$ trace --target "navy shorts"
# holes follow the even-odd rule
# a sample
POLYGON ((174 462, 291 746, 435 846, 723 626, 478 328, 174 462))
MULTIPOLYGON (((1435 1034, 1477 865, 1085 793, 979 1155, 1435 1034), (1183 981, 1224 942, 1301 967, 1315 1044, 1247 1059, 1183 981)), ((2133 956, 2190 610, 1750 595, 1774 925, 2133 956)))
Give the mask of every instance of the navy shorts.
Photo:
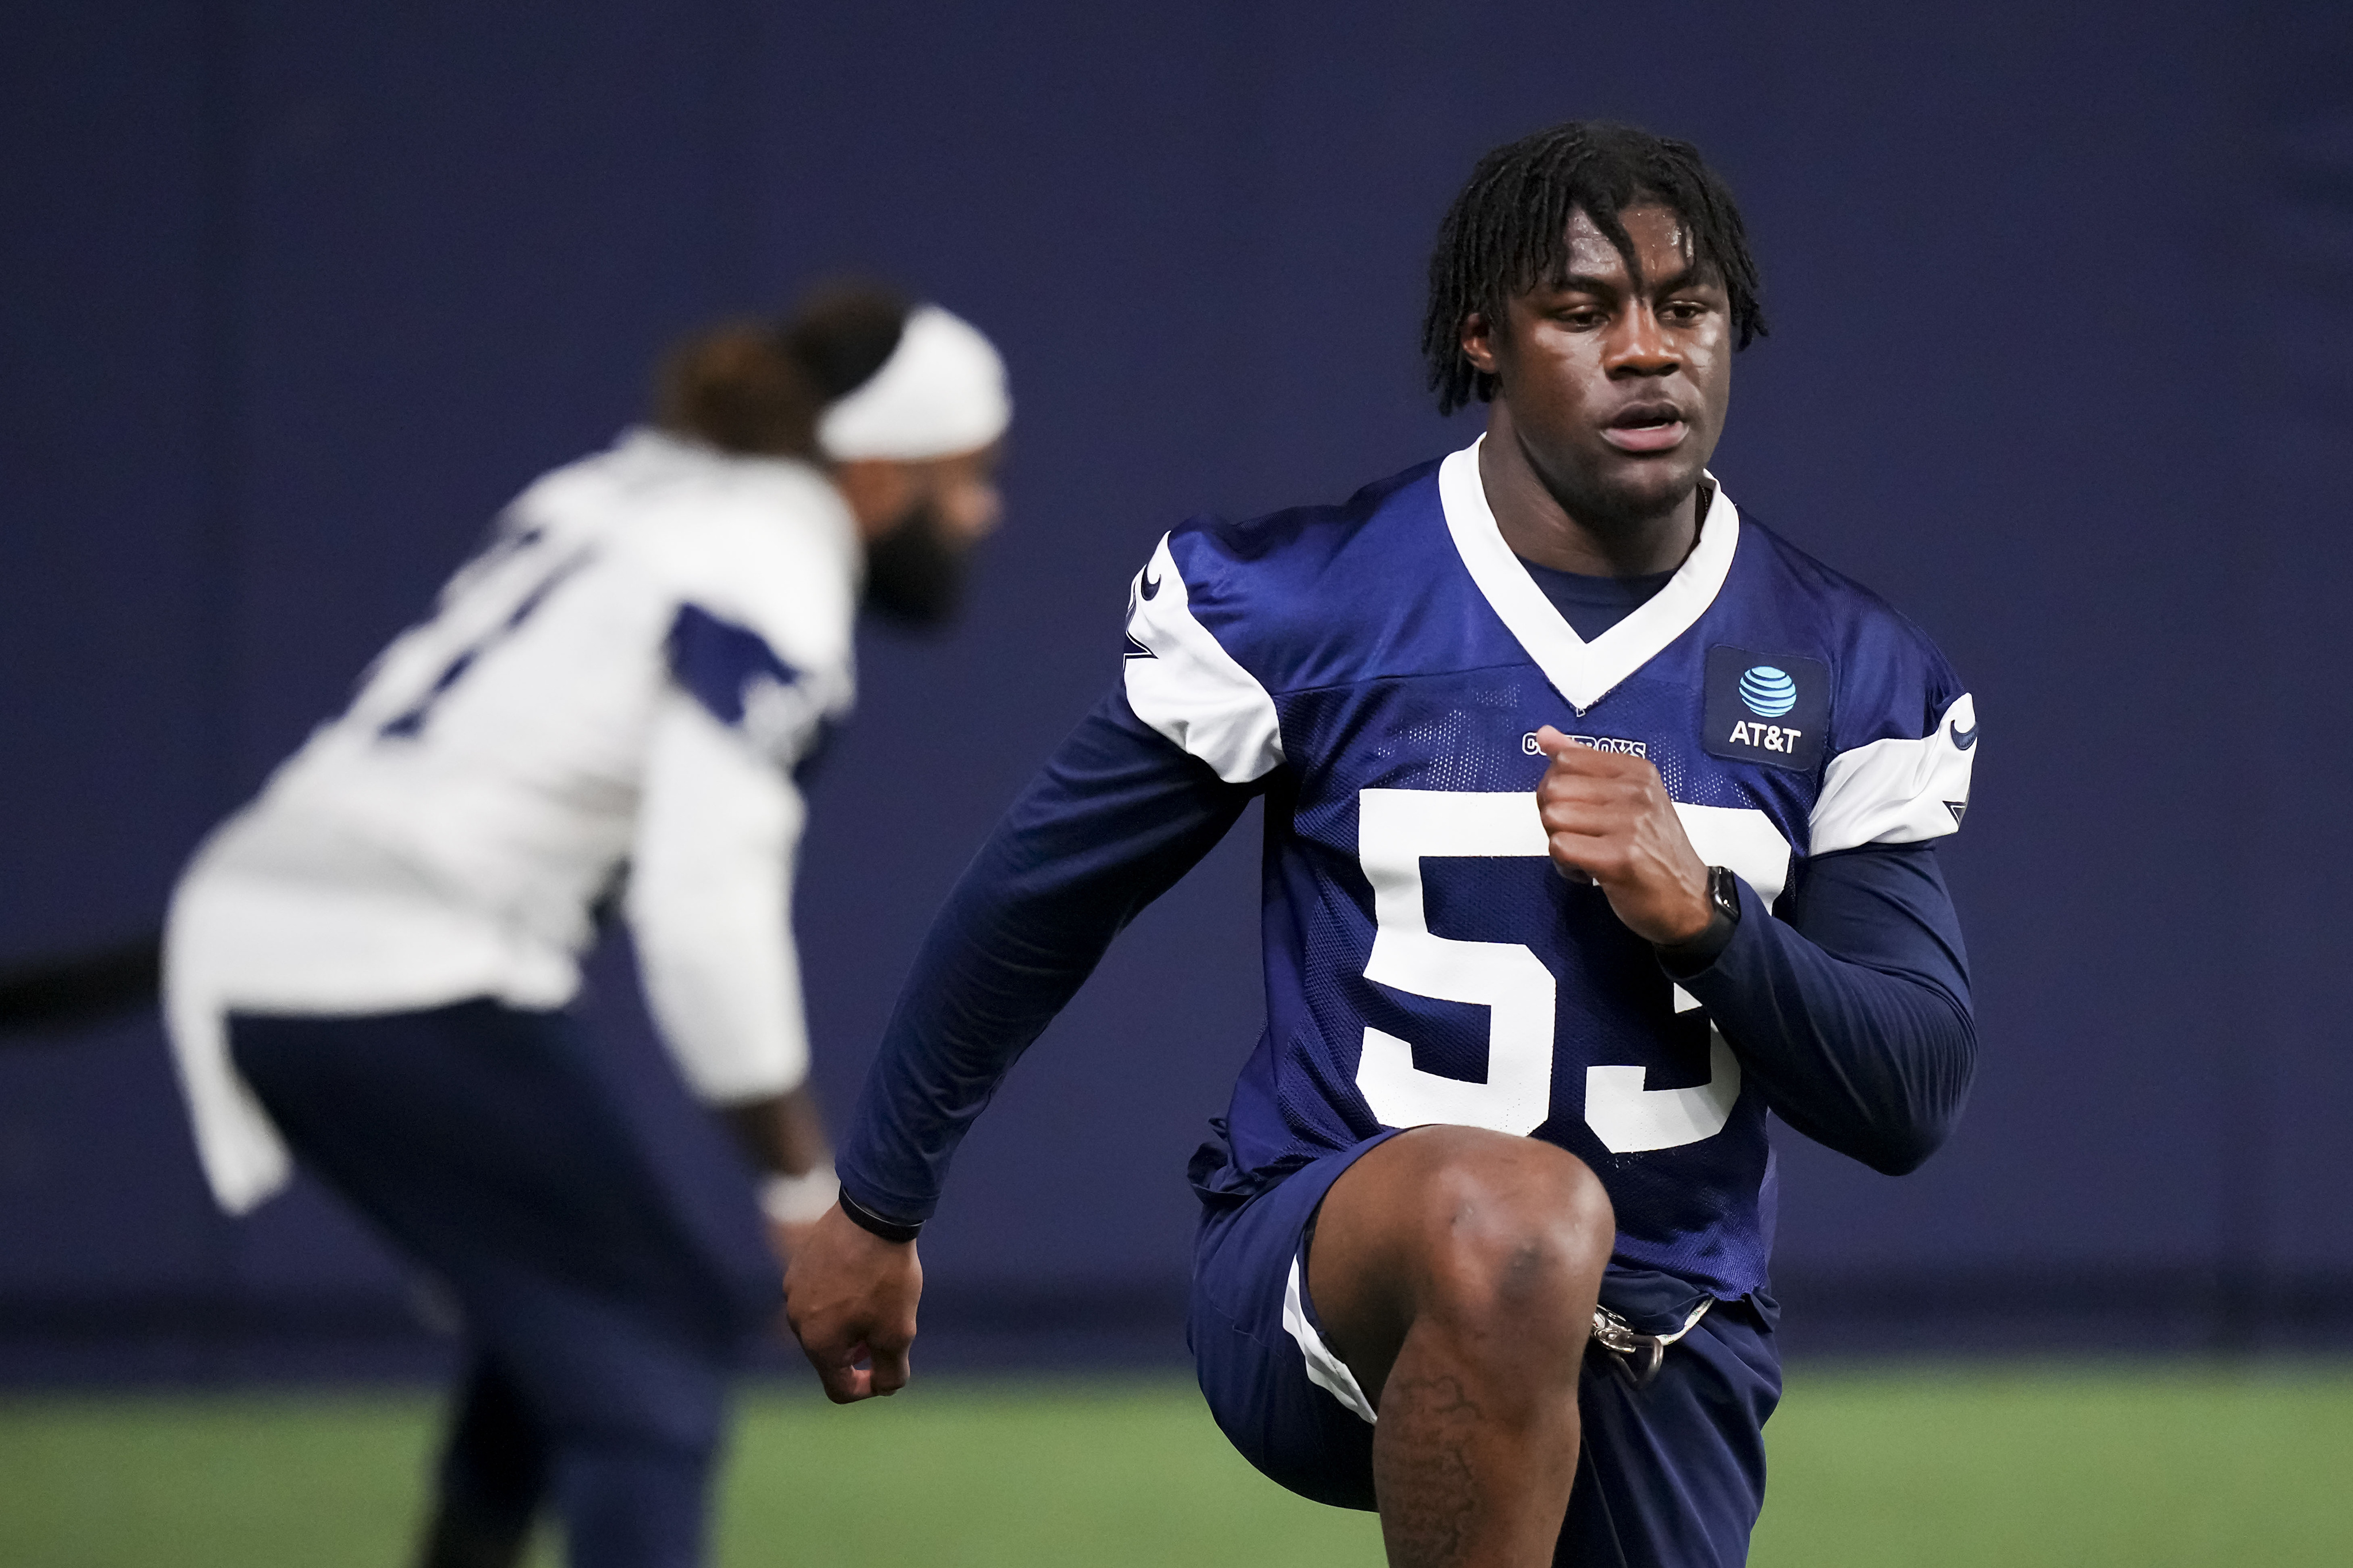
MULTIPOLYGON (((1685 1338, 1668 1348, 1657 1379, 1637 1391, 1617 1373, 1608 1352, 1589 1350, 1579 1386, 1584 1443, 1556 1561, 1589 1568, 1731 1568, 1744 1563, 1766 1482, 1762 1427, 1779 1399, 1780 1373, 1770 1325, 1755 1305, 1719 1301, 1685 1338)), ((1247 1200, 1207 1194, 1194 1266, 1187 1334, 1201 1386, 1219 1427, 1258 1469, 1293 1492, 1331 1505, 1369 1510, 1376 1506, 1371 1461, 1375 1411, 1347 1369, 1328 1349, 1304 1282, 1307 1228, 1334 1181, 1388 1133, 1314 1162, 1247 1200)))

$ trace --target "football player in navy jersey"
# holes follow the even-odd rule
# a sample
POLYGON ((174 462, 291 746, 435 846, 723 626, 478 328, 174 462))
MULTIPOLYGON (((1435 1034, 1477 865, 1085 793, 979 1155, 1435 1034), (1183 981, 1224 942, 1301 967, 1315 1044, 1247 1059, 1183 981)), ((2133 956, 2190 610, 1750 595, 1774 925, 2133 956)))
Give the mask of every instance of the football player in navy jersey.
POLYGON ((1394 1564, 1719 1564, 1742 1563, 1764 1489, 1762 1429, 1780 1390, 1767 1268, 1776 1182, 1765 1114, 1886 1173, 1911 1170, 1944 1140, 1963 1103, 1975 1054, 1962 945, 1933 845, 1961 822, 1978 731, 1971 700, 1926 637, 1874 596, 1743 516, 1707 468, 1727 411, 1733 354, 1762 330, 1756 271, 1732 197, 1690 146, 1618 125, 1566 123, 1490 153, 1449 211, 1434 253, 1424 344, 1441 410, 1483 400, 1487 429, 1470 447, 1369 487, 1342 505, 1187 523, 1163 537, 1132 588, 1124 678, 1014 805, 950 897, 902 994, 839 1155, 841 1196, 790 1265, 788 1314, 836 1400, 903 1386, 921 1277, 915 1246, 960 1137, 1009 1066, 1082 981, 1116 930, 1201 857, 1254 796, 1264 799, 1266 1027, 1191 1175, 1202 1201, 1187 1337, 1219 1426, 1262 1472, 1310 1498, 1377 1510, 1394 1564))

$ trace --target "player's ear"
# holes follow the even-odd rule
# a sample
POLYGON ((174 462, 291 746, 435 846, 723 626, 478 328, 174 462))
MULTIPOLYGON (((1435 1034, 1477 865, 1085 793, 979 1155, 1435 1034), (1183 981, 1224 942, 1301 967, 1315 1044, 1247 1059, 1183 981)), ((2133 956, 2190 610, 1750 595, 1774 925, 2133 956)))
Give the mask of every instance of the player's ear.
POLYGON ((1472 310, 1463 317, 1459 342, 1461 353, 1473 369, 1484 375, 1496 375, 1499 372, 1495 324, 1484 311, 1472 310))

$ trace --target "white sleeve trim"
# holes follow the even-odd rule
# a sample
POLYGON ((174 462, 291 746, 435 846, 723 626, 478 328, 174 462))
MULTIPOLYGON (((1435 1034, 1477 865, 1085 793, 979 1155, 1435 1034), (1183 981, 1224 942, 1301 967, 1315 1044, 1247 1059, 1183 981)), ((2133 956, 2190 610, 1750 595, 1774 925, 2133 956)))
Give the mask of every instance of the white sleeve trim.
POLYGON ((724 1102, 782 1093, 798 1086, 808 1075, 809 1046, 789 905, 797 847, 807 816, 804 799, 787 778, 689 697, 671 692, 655 725, 633 853, 627 908, 649 1005, 667 1046, 693 1091, 705 1101, 724 1102))
POLYGON ((1190 614, 1187 588, 1164 534, 1146 566, 1132 583, 1127 634, 1131 642, 1124 667, 1125 695, 1137 716, 1175 744, 1208 764, 1227 783, 1246 783, 1266 774, 1283 761, 1278 718, 1269 692, 1190 614))
POLYGON ((1871 844, 1919 842, 1957 832, 1968 805, 1978 729, 1972 697, 1965 693, 1949 705, 1930 734, 1918 740, 1887 738, 1833 756, 1828 766, 1823 787, 1811 814, 1809 853, 1817 856, 1871 844))

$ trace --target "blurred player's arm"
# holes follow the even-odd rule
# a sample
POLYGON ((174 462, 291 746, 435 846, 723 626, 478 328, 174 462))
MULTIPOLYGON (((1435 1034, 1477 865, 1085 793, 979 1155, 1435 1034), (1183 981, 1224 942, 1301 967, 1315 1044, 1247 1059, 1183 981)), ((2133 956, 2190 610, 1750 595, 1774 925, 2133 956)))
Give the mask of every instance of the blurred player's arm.
MULTIPOLYGON (((791 1178, 821 1177, 830 1170, 830 1152, 822 1116, 809 1085, 806 1082, 790 1090, 717 1107, 723 1117, 759 1168, 765 1172, 791 1178)), ((798 1218, 811 1219, 826 1206, 819 1205, 798 1218)))
POLYGON ((803 798, 785 768, 682 692, 667 695, 651 735, 626 906, 649 1004, 662 1037, 695 1093, 720 1111, 769 1181, 763 1198, 771 1220, 789 1237, 832 1202, 832 1178, 823 1124, 807 1083, 809 1049, 789 907, 796 854, 807 816, 803 798))

